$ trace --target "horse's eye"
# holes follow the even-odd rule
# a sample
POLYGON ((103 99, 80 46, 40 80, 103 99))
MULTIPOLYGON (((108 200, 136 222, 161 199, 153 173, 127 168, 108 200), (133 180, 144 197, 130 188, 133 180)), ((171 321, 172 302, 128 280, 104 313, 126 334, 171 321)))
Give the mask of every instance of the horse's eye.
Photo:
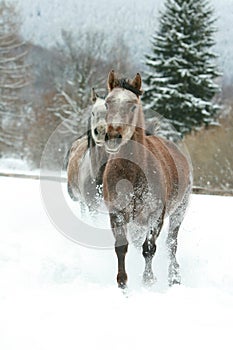
POLYGON ((136 105, 134 105, 131 109, 131 110, 133 113, 136 108, 136 105))

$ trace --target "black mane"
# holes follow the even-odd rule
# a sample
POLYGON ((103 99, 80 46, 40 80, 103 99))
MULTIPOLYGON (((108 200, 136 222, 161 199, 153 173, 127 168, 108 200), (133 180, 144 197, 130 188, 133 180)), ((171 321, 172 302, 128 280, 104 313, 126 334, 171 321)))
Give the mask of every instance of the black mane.
POLYGON ((124 78, 120 79, 118 79, 117 84, 117 86, 123 88, 132 92, 138 97, 141 95, 142 95, 142 91, 137 89, 137 88, 134 87, 124 78))
POLYGON ((95 142, 92 136, 91 125, 91 116, 89 116, 88 121, 87 135, 88 143, 88 148, 90 148, 95 146, 95 142))

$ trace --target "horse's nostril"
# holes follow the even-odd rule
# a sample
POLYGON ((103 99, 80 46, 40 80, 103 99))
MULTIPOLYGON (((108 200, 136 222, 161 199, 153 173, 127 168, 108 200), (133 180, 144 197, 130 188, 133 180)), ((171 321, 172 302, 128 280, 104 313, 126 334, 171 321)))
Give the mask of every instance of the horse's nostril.
POLYGON ((105 135, 105 141, 108 141, 109 140, 109 136, 107 132, 105 135))
POLYGON ((94 134, 97 136, 98 135, 98 131, 97 126, 94 130, 94 134))
POLYGON ((121 133, 120 135, 119 133, 116 138, 121 139, 122 137, 121 133))

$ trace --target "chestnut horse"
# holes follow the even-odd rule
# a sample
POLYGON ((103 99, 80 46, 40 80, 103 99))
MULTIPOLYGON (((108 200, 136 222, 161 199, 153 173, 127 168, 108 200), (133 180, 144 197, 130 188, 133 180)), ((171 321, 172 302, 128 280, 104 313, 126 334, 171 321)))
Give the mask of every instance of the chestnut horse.
POLYGON ((105 100, 107 109, 106 122, 105 149, 109 156, 103 175, 103 189, 104 199, 109 212, 111 226, 115 239, 115 249, 118 260, 118 271, 117 280, 119 288, 125 288, 127 284, 127 274, 125 268, 125 258, 129 242, 132 241, 136 244, 142 246, 142 252, 145 259, 145 267, 143 279, 146 284, 150 284, 155 281, 152 269, 152 260, 156 250, 156 241, 162 228, 165 217, 169 216, 169 229, 167 241, 169 256, 169 263, 168 280, 170 285, 180 282, 179 266, 176 259, 177 243, 177 235, 185 213, 192 184, 192 172, 190 163, 184 154, 172 142, 153 135, 149 136, 145 134, 145 125, 144 116, 140 100, 141 90, 141 78, 139 72, 132 81, 117 78, 115 72, 111 71, 108 78, 108 84, 109 92, 105 100))
POLYGON ((105 100, 98 97, 94 90, 92 92, 92 101, 94 102, 88 124, 88 129, 87 134, 77 140, 73 143, 69 153, 68 166, 67 164, 68 186, 68 190, 70 197, 74 200, 79 201, 82 209, 88 207, 90 211, 94 211, 98 205, 97 197, 101 195, 102 177, 105 166, 108 156, 103 146, 105 135, 105 121, 106 113, 105 100))

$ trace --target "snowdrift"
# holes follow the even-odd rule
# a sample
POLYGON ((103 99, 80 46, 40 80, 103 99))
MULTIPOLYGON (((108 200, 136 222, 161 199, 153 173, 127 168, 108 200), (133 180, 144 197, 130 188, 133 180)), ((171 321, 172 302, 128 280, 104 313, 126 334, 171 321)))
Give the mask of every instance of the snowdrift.
POLYGON ((233 238, 233 226, 232 219, 233 197, 227 197, 192 195, 190 206, 182 227, 179 237, 178 257, 181 267, 182 285, 171 288, 167 287, 167 258, 164 242, 166 238, 166 226, 159 239, 156 258, 154 260, 154 268, 158 281, 151 289, 145 289, 141 282, 144 263, 141 253, 131 246, 126 261, 129 279, 129 290, 126 296, 116 287, 116 258, 113 250, 88 249, 72 242, 60 234, 52 224, 46 214, 42 204, 39 188, 39 181, 1 177, 0 180, 1 206, 0 261, 0 279, 1 283, 0 296, 0 348, 4 350, 21 349, 25 350, 96 349, 143 349, 149 348, 200 349, 232 349, 233 299, 233 256, 232 252, 233 238))

